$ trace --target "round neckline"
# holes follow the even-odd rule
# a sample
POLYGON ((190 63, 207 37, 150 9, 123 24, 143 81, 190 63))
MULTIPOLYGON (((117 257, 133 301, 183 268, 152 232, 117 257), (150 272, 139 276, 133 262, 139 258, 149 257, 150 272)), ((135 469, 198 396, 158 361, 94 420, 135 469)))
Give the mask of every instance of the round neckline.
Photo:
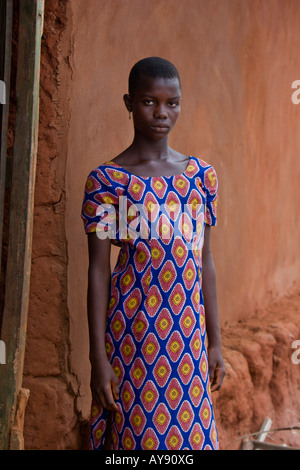
POLYGON ((190 154, 189 156, 189 160, 187 166, 183 172, 179 174, 169 175, 165 176, 161 175, 153 176, 147 176, 137 175, 129 171, 125 168, 113 161, 109 162, 109 164, 111 164, 115 165, 130 175, 135 177, 144 179, 159 178, 166 178, 177 177, 185 175, 186 172, 192 160, 192 156, 190 154))

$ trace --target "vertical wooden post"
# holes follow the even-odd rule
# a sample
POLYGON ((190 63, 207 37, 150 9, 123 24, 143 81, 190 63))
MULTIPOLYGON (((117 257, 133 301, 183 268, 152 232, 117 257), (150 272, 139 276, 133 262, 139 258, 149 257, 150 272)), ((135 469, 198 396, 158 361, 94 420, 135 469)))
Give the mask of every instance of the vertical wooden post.
POLYGON ((0 365, 0 449, 9 449, 11 430, 15 422, 17 414, 17 406, 22 386, 23 367, 26 337, 31 261, 31 253, 36 162, 38 134, 40 53, 44 10, 44 0, 20 0, 18 54, 16 91, 18 104, 16 118, 13 158, 9 230, 9 241, 6 276, 5 297, 1 337, 6 346, 6 365, 0 365))
POLYGON ((1 266, 2 248, 3 218, 4 210, 5 181, 6 173, 6 163, 7 141, 9 107, 10 80, 11 64, 11 52, 13 9, 13 2, 8 0, 5 2, 1 2, 0 6, 1 36, 0 40, 2 41, 3 47, 0 52, 0 59, 1 63, 0 67, 2 67, 0 79, 4 81, 6 94, 5 99, 5 104, 1 104, 0 127, 0 133, 1 131, 0 140, 1 144, 0 153, 1 166, 0 167, 0 264, 1 266))

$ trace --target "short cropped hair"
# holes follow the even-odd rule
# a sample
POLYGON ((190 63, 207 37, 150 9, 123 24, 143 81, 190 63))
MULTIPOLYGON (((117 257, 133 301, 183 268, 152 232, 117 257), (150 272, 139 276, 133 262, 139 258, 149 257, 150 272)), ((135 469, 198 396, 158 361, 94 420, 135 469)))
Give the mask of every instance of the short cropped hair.
POLYGON ((129 75, 129 94, 133 97, 136 91, 140 85, 143 77, 162 78, 170 79, 177 78, 181 88, 181 83, 178 70, 172 63, 165 59, 158 57, 149 57, 141 60, 136 63, 132 68, 129 75))

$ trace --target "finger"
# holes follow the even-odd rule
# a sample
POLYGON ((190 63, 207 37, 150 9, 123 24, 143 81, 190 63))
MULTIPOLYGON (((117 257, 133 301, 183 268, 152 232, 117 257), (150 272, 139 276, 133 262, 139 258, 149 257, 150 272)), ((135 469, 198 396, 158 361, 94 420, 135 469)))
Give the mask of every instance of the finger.
POLYGON ((91 381, 91 388, 92 396, 95 400, 99 406, 103 407, 103 398, 100 393, 98 393, 96 388, 91 381))
POLYGON ((211 387, 211 391, 213 392, 219 390, 220 390, 224 376, 225 376, 225 372, 223 369, 217 368, 216 367, 215 371, 213 383, 211 387))
POLYGON ((210 366, 209 372, 209 376, 211 387, 214 384, 215 380, 215 368, 211 367, 210 366))
POLYGON ((105 399, 106 409, 111 410, 118 410, 118 408, 115 402, 113 396, 112 389, 110 386, 109 388, 105 390, 105 399))
POLYGON ((118 383, 112 382, 112 390, 114 399, 117 400, 119 399, 119 387, 118 383))
POLYGON ((216 369, 217 366, 215 361, 214 360, 211 364, 209 361, 209 378, 211 386, 215 383, 215 379, 216 369))
POLYGON ((217 371, 215 370, 213 370, 210 375, 210 388, 211 392, 215 391, 216 387, 217 379, 217 371))

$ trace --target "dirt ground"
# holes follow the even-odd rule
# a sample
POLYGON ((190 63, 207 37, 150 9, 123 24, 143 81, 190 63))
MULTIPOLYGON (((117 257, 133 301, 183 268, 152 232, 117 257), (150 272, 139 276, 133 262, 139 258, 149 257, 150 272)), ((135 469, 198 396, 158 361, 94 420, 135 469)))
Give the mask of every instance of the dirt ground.
MULTIPOLYGON (((299 321, 300 305, 300 290, 274 303, 267 308, 256 311, 253 316, 244 319, 233 325, 227 325, 222 329, 223 345, 223 351, 226 368, 226 375, 221 390, 213 395, 221 449, 238 449, 243 435, 260 430, 264 417, 269 417, 272 421, 272 429, 296 426, 300 424, 300 402, 299 398, 300 384, 300 363, 296 364, 300 357, 296 349, 292 347, 293 342, 300 339, 300 325, 299 321)), ((280 444, 284 444, 300 447, 300 434, 295 431, 277 431, 268 434, 265 441, 280 444)))

